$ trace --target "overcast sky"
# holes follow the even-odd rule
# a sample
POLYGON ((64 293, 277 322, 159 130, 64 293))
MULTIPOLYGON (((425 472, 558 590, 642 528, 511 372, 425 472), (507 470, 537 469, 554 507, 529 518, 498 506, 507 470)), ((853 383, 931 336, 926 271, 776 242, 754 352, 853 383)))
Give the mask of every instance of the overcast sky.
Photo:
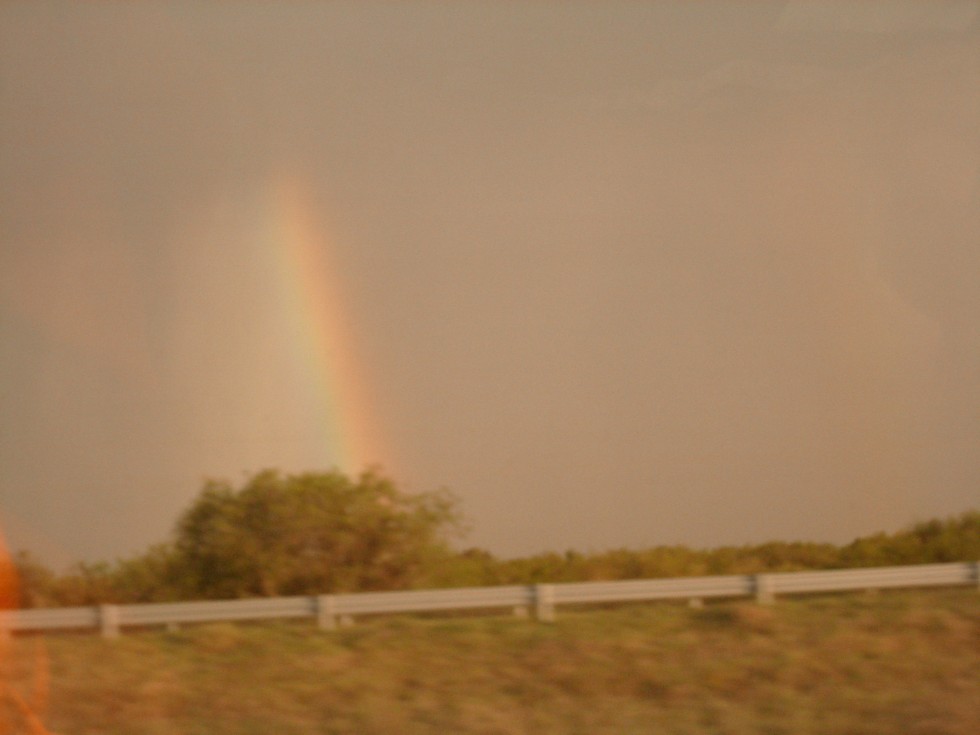
POLYGON ((0 523, 11 547, 27 547, 54 561, 113 558, 163 540, 206 476, 239 480, 264 466, 296 471, 379 463, 410 492, 447 486, 458 493, 473 529, 466 542, 501 554, 683 543, 695 546, 798 539, 839 541, 980 506, 980 4, 973 2, 493 2, 83 3, 30 1, 0 3, 0 523), (355 375, 330 368, 339 349, 355 375), (307 339, 340 328, 343 343, 307 339), (286 262, 299 243, 316 257, 286 262))

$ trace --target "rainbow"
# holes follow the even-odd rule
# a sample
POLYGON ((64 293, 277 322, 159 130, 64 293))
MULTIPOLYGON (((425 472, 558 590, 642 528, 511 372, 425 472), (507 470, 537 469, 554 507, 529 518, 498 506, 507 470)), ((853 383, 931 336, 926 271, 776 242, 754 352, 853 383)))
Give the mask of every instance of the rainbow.
POLYGON ((305 188, 294 178, 280 178, 270 188, 264 240, 271 248, 280 299, 292 336, 293 358, 305 373, 305 379, 315 393, 318 417, 328 459, 336 468, 350 474, 381 464, 386 455, 370 397, 369 370, 361 359, 346 306, 339 271, 330 258, 330 246, 317 219, 305 188))

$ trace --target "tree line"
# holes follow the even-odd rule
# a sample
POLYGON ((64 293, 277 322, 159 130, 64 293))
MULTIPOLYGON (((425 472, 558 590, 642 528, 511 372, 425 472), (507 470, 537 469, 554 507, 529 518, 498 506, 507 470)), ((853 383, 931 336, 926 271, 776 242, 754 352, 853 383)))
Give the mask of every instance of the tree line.
POLYGON ((778 542, 697 550, 679 544, 638 550, 623 548, 594 553, 546 553, 504 560, 481 548, 454 549, 466 529, 456 496, 445 490, 410 495, 377 470, 367 470, 354 479, 338 471, 285 474, 269 469, 253 475, 237 488, 225 481, 208 481, 175 525, 171 540, 133 557, 109 563, 79 563, 57 574, 23 551, 13 556, 18 582, 20 607, 45 607, 408 589, 751 573, 980 560, 980 511, 971 511, 950 519, 925 521, 895 533, 866 536, 844 545, 804 542, 778 542))

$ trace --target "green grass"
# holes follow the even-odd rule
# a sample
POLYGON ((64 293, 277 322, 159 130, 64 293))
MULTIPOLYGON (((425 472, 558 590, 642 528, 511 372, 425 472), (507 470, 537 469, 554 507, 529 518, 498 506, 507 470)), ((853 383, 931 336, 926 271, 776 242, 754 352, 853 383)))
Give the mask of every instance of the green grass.
MULTIPOLYGON (((85 634, 51 635, 42 640, 51 674, 44 722, 61 735, 188 734, 411 733, 728 733, 852 735, 975 735, 980 732, 980 594, 973 589, 783 598, 769 608, 746 602, 710 603, 700 610, 663 602, 588 610, 561 607, 553 625, 506 617, 396 617, 358 621, 356 626, 325 634, 307 623, 225 624, 127 633, 114 642, 85 634)), ((28 695, 37 664, 34 638, 14 638, 4 667, 14 689, 28 695)))

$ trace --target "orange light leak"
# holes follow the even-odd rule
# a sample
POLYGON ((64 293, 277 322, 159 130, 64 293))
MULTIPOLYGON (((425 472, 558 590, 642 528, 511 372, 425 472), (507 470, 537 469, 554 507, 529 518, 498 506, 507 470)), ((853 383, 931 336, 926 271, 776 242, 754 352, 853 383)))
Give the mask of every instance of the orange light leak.
POLYGON ((3 537, 0 534, 0 610, 10 610, 19 607, 19 588, 18 579, 14 565, 7 552, 3 537))
MULTIPOLYGON (((33 689, 30 699, 26 699, 14 689, 9 681, 11 674, 9 667, 12 646, 8 632, 0 628, 0 735, 12 735, 25 732, 31 735, 55 735, 43 725, 42 718, 49 688, 47 659, 41 646, 37 648, 35 659, 33 689)), ((0 612, 15 610, 19 605, 19 583, 15 566, 6 549, 2 535, 0 535, 0 612)))

